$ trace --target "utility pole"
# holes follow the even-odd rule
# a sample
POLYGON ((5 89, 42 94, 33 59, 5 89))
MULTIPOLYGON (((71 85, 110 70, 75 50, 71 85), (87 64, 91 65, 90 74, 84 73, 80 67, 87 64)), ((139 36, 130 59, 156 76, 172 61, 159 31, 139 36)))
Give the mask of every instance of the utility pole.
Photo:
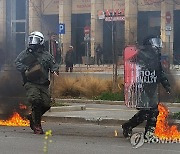
POLYGON ((113 7, 114 9, 113 4, 113 0, 112 2, 112 11, 111 15, 112 13, 111 21, 112 25, 111 29, 112 33, 112 46, 113 60, 113 90, 115 91, 117 87, 117 53, 114 47, 114 11, 113 7))
POLYGON ((26 19, 25 30, 25 46, 29 45, 28 44, 29 28, 29 0, 26 0, 26 9, 25 7, 26 11, 26 18, 25 21, 26 19))

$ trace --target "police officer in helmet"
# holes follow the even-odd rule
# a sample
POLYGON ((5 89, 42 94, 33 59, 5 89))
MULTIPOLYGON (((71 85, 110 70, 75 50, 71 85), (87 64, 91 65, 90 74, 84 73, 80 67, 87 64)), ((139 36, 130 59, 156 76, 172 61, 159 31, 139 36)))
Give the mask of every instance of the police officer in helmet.
POLYGON ((154 134, 154 132, 156 125, 157 117, 159 113, 158 108, 158 84, 161 83, 162 85, 166 90, 166 92, 170 93, 170 85, 168 81, 162 68, 161 61, 160 63, 161 54, 162 42, 160 38, 153 36, 149 36, 143 40, 143 48, 139 48, 139 51, 137 57, 137 65, 141 67, 141 72, 140 74, 146 71, 147 73, 148 71, 151 76, 150 77, 154 76, 154 78, 152 82, 144 80, 143 79, 143 74, 141 77, 141 82, 140 80, 143 90, 143 91, 140 96, 139 100, 140 104, 137 108, 139 111, 129 120, 122 125, 124 138, 125 137, 127 138, 131 137, 132 133, 132 129, 142 123, 146 120, 147 122, 145 128, 145 138, 147 138, 149 134, 150 135, 154 134), (143 105, 148 103, 148 106, 143 105))
POLYGON ((17 57, 15 61, 15 64, 18 71, 21 72, 23 79, 24 85, 26 92, 26 94, 28 101, 31 105, 32 113, 27 116, 30 121, 30 126, 32 130, 33 130, 35 134, 42 134, 44 133, 41 125, 41 118, 44 113, 50 109, 50 105, 51 99, 48 88, 49 88, 50 83, 49 78, 49 72, 54 73, 56 72, 58 75, 59 69, 58 64, 56 64, 53 56, 47 51, 45 51, 44 46, 44 37, 42 33, 37 31, 34 31, 29 35, 28 40, 28 45, 27 49, 21 52, 17 57))

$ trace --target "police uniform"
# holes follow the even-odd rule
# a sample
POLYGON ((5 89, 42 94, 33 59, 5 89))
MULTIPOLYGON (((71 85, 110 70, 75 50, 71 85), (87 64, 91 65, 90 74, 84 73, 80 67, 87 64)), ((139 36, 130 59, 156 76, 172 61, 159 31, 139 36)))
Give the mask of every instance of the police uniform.
MULTIPOLYGON (((146 126, 145 129, 145 135, 149 132, 153 132, 153 134, 155 129, 158 113, 159 115, 158 107, 157 102, 158 104, 158 84, 161 83, 168 93, 169 91, 170 93, 170 85, 162 68, 160 60, 161 55, 159 50, 161 50, 157 48, 153 48, 150 44, 143 43, 146 44, 140 50, 139 48, 139 52, 137 56, 137 64, 141 66, 141 69, 139 77, 139 82, 141 83, 141 87, 143 87, 143 91, 140 96, 139 99, 139 107, 137 106, 138 111, 132 118, 122 125, 124 138, 125 137, 130 137, 132 134, 132 129, 146 120, 147 120, 146 126), (148 103, 148 107, 146 106, 148 103)), ((146 39, 150 39, 152 38, 148 38, 146 39)))
POLYGON ((43 131, 41 125, 41 118, 44 113, 48 110, 50 109, 50 105, 51 99, 48 88, 50 83, 49 79, 49 71, 54 72, 58 72, 59 68, 57 63, 56 65, 54 58, 49 52, 45 51, 43 46, 39 47, 36 52, 30 52, 29 49, 22 51, 18 56, 15 61, 16 67, 18 71, 20 71, 23 77, 24 82, 24 86, 25 88, 28 101, 31 105, 32 109, 32 114, 28 117, 30 121, 30 126, 34 131, 35 133, 39 134, 43 133, 43 131))

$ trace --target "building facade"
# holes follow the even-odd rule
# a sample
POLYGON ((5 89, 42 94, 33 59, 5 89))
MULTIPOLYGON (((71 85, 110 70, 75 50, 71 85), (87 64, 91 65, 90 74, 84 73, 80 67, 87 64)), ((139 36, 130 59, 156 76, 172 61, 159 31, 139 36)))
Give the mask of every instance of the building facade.
POLYGON ((97 45, 100 44, 103 48, 104 63, 113 63, 113 55, 120 57, 122 56, 123 49, 126 45, 141 44, 143 39, 147 36, 152 34, 162 37, 164 47, 163 50, 163 54, 168 56, 171 62, 178 62, 178 55, 180 55, 180 43, 178 42, 180 38, 180 29, 179 31, 180 24, 179 20, 180 16, 180 0, 26 0, 0 0, 0 43, 3 49, 7 51, 11 55, 19 53, 25 46, 28 33, 37 30, 42 32, 48 40, 50 32, 55 32, 59 34, 59 41, 61 45, 63 55, 65 55, 69 45, 73 45, 75 50, 77 63, 83 63, 83 58, 88 56, 97 58, 95 50, 97 45))

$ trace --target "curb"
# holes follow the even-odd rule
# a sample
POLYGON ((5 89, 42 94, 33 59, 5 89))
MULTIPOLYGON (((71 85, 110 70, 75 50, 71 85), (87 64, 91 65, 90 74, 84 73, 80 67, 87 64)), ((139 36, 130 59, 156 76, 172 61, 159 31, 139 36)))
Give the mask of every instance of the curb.
POLYGON ((113 101, 99 100, 93 100, 79 99, 60 99, 56 98, 55 101, 59 101, 63 103, 78 103, 89 104, 89 103, 94 104, 98 104, 113 105, 125 105, 124 101, 113 101))
MULTIPOLYGON (((128 120, 112 119, 100 119, 102 118, 96 119, 88 119, 80 117, 62 117, 48 116, 44 116, 42 117, 44 121, 55 122, 68 123, 89 124, 104 125, 113 126, 111 125, 115 126, 119 126, 126 122, 128 120)), ((173 123, 173 125, 180 125, 180 120, 174 120, 173 123)), ((144 121, 144 123, 139 125, 139 127, 144 127, 146 123, 144 121)), ((171 122, 170 126, 172 124, 171 122)))
MULTIPOLYGON (((122 101, 109 101, 95 100, 91 100, 73 99, 56 99, 56 101, 62 101, 65 103, 72 103, 72 106, 50 107, 52 108, 49 111, 50 114, 48 115, 49 114, 42 116, 43 120, 52 122, 71 123, 87 124, 106 125, 120 126, 121 125, 128 120, 128 119, 102 118, 103 117, 90 118, 90 119, 86 117, 76 116, 71 115, 69 116, 58 114, 53 114, 53 112, 58 112, 82 111, 86 110, 86 104, 90 103, 95 104, 105 104, 116 105, 121 104, 119 105, 124 105, 124 102, 122 101), (84 105, 78 105, 78 103, 81 103, 84 105), (73 103, 77 103, 76 105, 73 105, 73 103)), ((169 107, 180 107, 180 103, 166 103, 166 106, 169 107)), ((171 124, 180 126, 180 120, 171 119, 173 120, 169 122, 170 126, 171 124)), ((145 125, 143 124, 142 124, 143 126, 145 125)))
POLYGON ((180 103, 164 103, 168 106, 166 107, 180 107, 180 103))
POLYGON ((84 105, 77 105, 75 106, 69 106, 55 107, 50 107, 52 108, 48 111, 51 112, 62 112, 75 111, 79 111, 86 110, 86 106, 84 105))
POLYGON ((41 118, 45 121, 54 122, 69 123, 84 124, 89 124, 104 125, 110 125, 119 126, 125 122, 127 120, 111 119, 87 119, 80 117, 60 117, 48 116, 44 116, 41 118))
MULTIPOLYGON (((94 100, 78 99, 62 99, 56 98, 55 101, 59 101, 63 103, 78 103, 89 104, 89 103, 93 104, 97 104, 112 105, 125 105, 124 101, 115 101, 99 100, 94 100)), ((173 103, 166 102, 162 103, 164 104, 168 107, 180 107, 180 103, 173 103)))

